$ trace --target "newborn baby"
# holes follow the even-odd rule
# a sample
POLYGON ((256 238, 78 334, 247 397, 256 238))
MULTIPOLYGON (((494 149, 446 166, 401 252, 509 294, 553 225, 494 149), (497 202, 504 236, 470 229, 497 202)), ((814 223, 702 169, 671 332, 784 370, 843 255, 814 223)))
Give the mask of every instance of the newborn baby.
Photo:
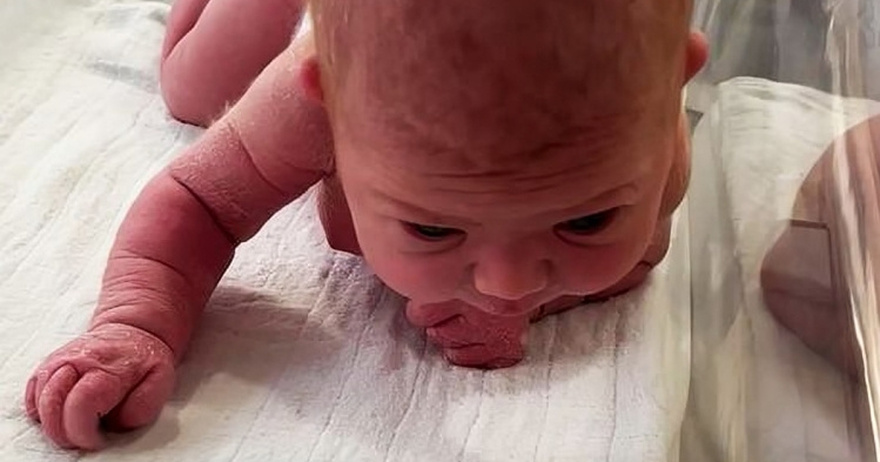
POLYGON ((313 3, 314 33, 288 44, 303 9, 294 0, 181 0, 173 8, 163 57, 162 88, 173 115, 210 128, 146 186, 124 220, 109 258, 99 302, 88 332, 50 355, 27 384, 26 406, 48 437, 61 446, 94 449, 103 444, 99 428, 132 429, 153 422, 173 389, 175 365, 180 361, 206 303, 240 243, 252 237, 274 213, 315 185, 320 185, 320 216, 331 247, 361 255, 384 283, 407 298, 406 318, 425 331, 453 364, 489 368, 509 366, 520 360, 529 323, 547 314, 613 295, 637 285, 666 254, 671 215, 686 192, 689 158, 681 89, 706 61, 706 45, 699 34, 689 32, 690 0, 322 0, 313 3))

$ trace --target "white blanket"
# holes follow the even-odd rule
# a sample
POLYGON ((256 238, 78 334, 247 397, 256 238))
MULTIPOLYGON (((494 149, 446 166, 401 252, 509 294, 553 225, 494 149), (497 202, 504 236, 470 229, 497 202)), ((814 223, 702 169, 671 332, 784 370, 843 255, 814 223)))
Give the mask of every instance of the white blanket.
MULTIPOLYGON (((604 305, 582 308, 545 321, 534 327, 526 362, 505 371, 486 372, 450 367, 401 316, 401 300, 378 283, 358 259, 327 250, 310 196, 283 210, 256 238, 241 247, 236 260, 209 307, 190 354, 180 369, 177 391, 157 423, 146 430, 113 438, 113 446, 87 460, 184 460, 229 461, 262 460, 416 461, 577 460, 653 461, 675 460, 689 381, 689 295, 686 208, 678 215, 670 256, 644 288, 604 305)), ((73 460, 80 455, 54 449, 25 418, 20 405, 26 379, 40 359, 84 329, 94 304, 107 251, 122 214, 145 181, 200 132, 169 119, 157 91, 156 68, 168 2, 139 0, 4 0, 0 7, 0 357, 0 461, 73 460)))

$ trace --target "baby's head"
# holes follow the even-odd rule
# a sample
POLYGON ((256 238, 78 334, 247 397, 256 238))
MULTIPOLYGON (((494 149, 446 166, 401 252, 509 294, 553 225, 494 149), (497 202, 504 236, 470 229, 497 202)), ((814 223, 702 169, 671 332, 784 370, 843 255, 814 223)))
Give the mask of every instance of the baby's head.
POLYGON ((689 32, 690 0, 321 0, 313 3, 321 94, 330 115, 336 148, 336 168, 348 199, 362 252, 375 271, 389 286, 420 304, 459 299, 493 312, 519 313, 562 295, 584 295, 601 291, 621 279, 640 260, 654 232, 672 159, 687 149, 682 127, 681 89, 705 59, 704 44, 689 32))

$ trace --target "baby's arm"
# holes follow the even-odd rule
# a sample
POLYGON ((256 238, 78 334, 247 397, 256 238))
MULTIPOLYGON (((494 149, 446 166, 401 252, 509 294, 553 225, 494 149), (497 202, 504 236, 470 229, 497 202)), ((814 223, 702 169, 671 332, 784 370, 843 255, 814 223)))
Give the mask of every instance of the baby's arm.
POLYGON ((331 147, 329 129, 323 109, 299 90, 300 64, 292 47, 282 53, 255 82, 239 103, 145 187, 121 226, 109 260, 98 305, 88 333, 52 354, 38 369, 28 385, 26 404, 29 415, 41 422, 44 432, 61 446, 93 449, 100 446, 99 420, 116 427, 133 428, 155 420, 173 385, 173 364, 181 359, 204 305, 230 261, 236 245, 252 236, 271 215, 322 178, 331 147))
POLYGON ((297 90, 298 65, 291 50, 281 55, 258 79, 239 104, 207 131, 204 136, 151 182, 135 203, 121 228, 108 265, 101 301, 93 326, 106 323, 123 322, 155 333, 179 355, 183 352, 195 319, 226 267, 237 244, 248 239, 277 211, 319 180, 328 166, 323 160, 329 159, 330 137, 323 109, 297 90), (178 305, 174 312, 161 313, 154 309, 143 311, 137 301, 156 296, 167 297, 162 305, 178 305))

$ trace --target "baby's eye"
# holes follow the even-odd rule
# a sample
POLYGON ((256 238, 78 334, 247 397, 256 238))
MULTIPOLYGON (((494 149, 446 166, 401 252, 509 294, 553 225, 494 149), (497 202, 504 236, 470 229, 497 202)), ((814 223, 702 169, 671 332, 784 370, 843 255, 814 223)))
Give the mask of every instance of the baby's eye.
POLYGON ((564 232, 581 236, 587 236, 596 234, 607 228, 617 215, 619 208, 614 208, 605 211, 568 221, 557 225, 557 229, 564 232))
POLYGON ((462 235, 464 232, 460 230, 453 228, 417 224, 415 223, 406 223, 404 224, 408 231, 416 237, 424 240, 433 241, 441 241, 453 237, 462 235))

